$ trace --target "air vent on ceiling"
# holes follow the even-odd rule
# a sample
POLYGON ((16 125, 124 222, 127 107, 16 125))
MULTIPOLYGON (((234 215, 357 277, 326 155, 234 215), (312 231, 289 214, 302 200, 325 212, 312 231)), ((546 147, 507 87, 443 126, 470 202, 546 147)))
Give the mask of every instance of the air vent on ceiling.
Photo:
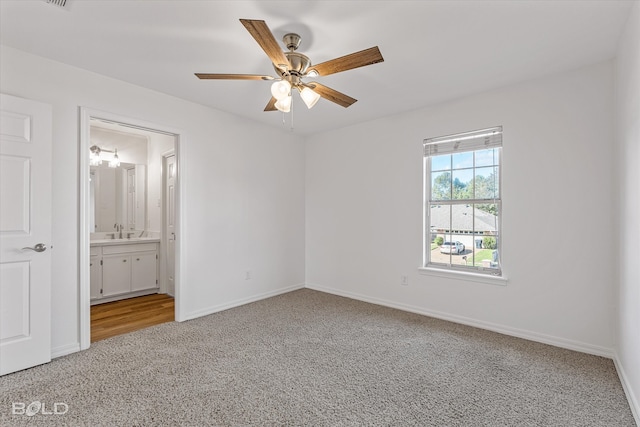
POLYGON ((60 7, 60 8, 67 9, 68 11, 68 6, 69 0, 42 0, 49 4, 60 7))

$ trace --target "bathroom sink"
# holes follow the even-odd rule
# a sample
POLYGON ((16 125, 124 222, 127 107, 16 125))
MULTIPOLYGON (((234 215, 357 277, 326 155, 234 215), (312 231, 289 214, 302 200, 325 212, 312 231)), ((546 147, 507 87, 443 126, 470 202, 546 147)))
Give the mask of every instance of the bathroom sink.
POLYGON ((113 239, 107 238, 109 239, 102 239, 90 240, 90 244, 102 244, 100 245, 109 244, 123 244, 141 242, 150 242, 152 241, 159 242, 160 238, 150 237, 132 237, 128 239, 126 238, 118 239, 120 238, 113 239))

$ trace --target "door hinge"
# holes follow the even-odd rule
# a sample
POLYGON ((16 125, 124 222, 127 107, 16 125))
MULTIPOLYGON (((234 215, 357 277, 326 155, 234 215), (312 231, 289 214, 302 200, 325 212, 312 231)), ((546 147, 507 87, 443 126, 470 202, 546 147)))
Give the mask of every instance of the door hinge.
POLYGON ((158 254, 157 253, 155 257, 156 257, 157 260, 158 258, 158 254))
POLYGON ((100 264, 102 267, 103 263, 103 260, 100 260, 100 264))
POLYGON ((156 281, 156 284, 158 284, 158 280, 156 279, 155 283, 156 281))
POLYGON ((100 294, 103 294, 103 289, 100 289, 100 294))

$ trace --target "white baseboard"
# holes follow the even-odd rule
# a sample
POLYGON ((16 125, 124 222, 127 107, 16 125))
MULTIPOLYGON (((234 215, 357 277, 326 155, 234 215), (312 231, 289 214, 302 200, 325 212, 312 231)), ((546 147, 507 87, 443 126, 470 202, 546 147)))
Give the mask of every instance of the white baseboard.
POLYGON ((223 304, 209 307, 188 313, 185 314, 180 321, 184 321, 193 319, 215 313, 261 300, 296 290, 305 288, 305 284, 296 284, 288 287, 280 288, 276 290, 236 300, 223 304))
POLYGON ((51 355, 52 359, 55 358, 63 356, 80 351, 80 344, 79 342, 77 343, 67 344, 67 345, 56 347, 51 349, 51 355))
POLYGON ((436 318, 508 335, 571 350, 613 359, 614 354, 613 349, 589 344, 581 342, 511 327, 503 325, 483 321, 447 313, 430 310, 414 306, 376 298, 332 288, 314 284, 306 284, 307 288, 379 305, 436 318))
POLYGON ((636 423, 640 427, 640 402, 634 392, 628 379, 625 372, 624 367, 619 359, 618 354, 614 353, 613 360, 624 391, 636 423))

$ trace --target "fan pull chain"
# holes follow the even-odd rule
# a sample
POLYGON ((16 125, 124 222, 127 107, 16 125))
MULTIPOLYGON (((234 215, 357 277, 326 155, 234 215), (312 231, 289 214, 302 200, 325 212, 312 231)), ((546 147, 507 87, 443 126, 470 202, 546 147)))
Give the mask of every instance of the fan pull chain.
POLYGON ((294 103, 293 98, 292 98, 290 110, 291 114, 290 119, 290 131, 293 132, 294 126, 294 103))

